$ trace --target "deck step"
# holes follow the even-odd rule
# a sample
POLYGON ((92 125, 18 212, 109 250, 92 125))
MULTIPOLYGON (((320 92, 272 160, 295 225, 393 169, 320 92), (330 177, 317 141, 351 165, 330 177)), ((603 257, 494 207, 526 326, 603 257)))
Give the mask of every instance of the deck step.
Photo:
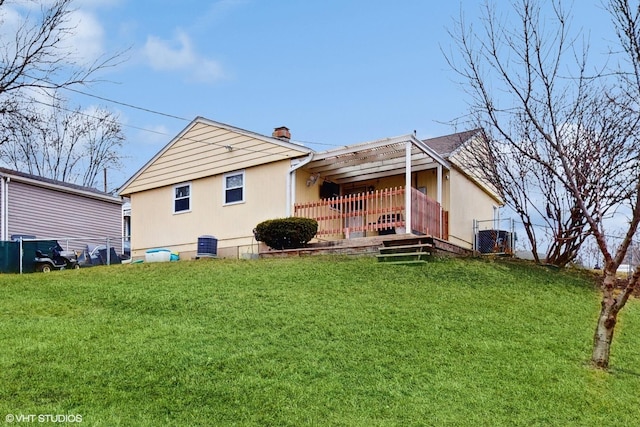
POLYGON ((434 246, 430 243, 425 243, 421 244, 402 245, 392 246, 386 246, 379 249, 380 253, 386 253, 403 252, 408 253, 431 252, 434 246))
POLYGON ((391 253, 381 254, 375 255, 379 258, 384 258, 405 257, 418 257, 429 256, 432 254, 429 252, 399 252, 397 253, 391 253))
POLYGON ((424 264, 428 262, 427 260, 406 260, 402 261, 384 261, 385 264, 394 265, 411 265, 424 264))
POLYGON ((377 258, 379 262, 384 262, 390 264, 413 264, 426 262, 434 250, 433 240, 428 238, 420 237, 409 238, 384 242, 384 246, 379 248, 377 258))
POLYGON ((424 262, 431 256, 431 252, 411 252, 409 253, 404 252, 400 253, 377 254, 377 259, 379 262, 392 263, 415 262, 424 262))
POLYGON ((433 244, 433 239, 426 237, 412 237, 414 238, 409 238, 393 240, 388 240, 383 242, 384 247, 389 247, 408 246, 428 244, 433 244))

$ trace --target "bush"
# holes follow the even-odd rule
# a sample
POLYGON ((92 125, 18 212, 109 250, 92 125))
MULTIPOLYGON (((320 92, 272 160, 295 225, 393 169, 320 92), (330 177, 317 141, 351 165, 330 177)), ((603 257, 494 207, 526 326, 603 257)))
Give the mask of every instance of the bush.
POLYGON ((263 242, 273 249, 290 249, 303 247, 307 243, 315 236, 317 232, 318 224, 316 220, 307 218, 291 217, 287 218, 267 220, 258 224, 254 230, 254 234, 257 240, 263 242))

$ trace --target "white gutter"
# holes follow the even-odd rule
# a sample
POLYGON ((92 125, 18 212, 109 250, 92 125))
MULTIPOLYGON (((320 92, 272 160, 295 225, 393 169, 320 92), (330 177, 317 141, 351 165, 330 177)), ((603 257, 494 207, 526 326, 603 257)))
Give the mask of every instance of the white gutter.
POLYGON ((307 157, 301 160, 297 163, 291 166, 287 174, 286 179, 286 203, 285 216, 289 218, 292 214, 292 207, 295 202, 295 175, 297 170, 309 163, 310 163, 313 158, 313 153, 310 153, 307 157))

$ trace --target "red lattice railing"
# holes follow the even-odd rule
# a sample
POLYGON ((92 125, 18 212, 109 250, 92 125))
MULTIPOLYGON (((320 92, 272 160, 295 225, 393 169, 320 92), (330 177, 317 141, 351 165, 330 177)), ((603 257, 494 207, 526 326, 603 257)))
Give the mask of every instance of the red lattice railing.
MULTIPOLYGON (((405 210, 405 189, 401 187, 394 187, 363 193, 353 194, 303 203, 295 203, 294 208, 294 216, 315 219, 318 223, 318 236, 339 236, 347 238, 374 232, 381 234, 400 233, 406 232, 405 210)), ((439 203, 413 188, 411 192, 412 213, 411 220, 412 232, 420 234, 431 235, 442 238, 442 226, 443 212, 439 203)))

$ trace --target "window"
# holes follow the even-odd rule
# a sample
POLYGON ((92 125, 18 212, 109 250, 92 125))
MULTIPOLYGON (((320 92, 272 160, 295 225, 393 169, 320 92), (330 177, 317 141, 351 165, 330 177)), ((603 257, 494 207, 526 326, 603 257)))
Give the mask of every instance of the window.
POLYGON ((189 212, 190 210, 191 184, 187 183, 188 184, 181 184, 174 187, 174 213, 189 212))
POLYGON ((238 172, 231 173, 224 175, 224 196, 225 204, 231 204, 240 203, 244 202, 244 171, 238 172))

